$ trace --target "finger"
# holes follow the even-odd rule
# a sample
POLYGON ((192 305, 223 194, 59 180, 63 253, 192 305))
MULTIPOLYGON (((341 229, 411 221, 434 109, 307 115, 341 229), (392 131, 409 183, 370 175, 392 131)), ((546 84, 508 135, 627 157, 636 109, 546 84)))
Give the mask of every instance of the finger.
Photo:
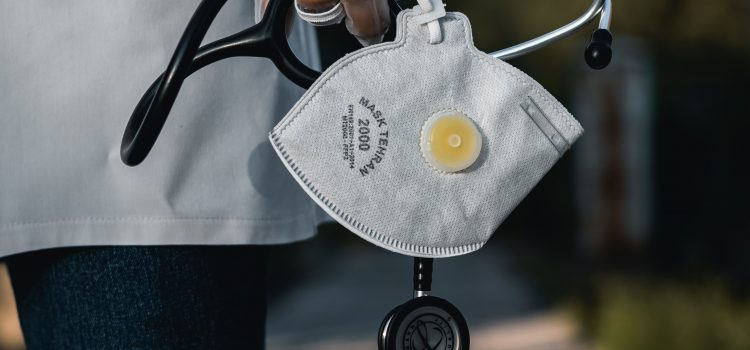
POLYGON ((363 45, 368 45, 381 42, 384 35, 390 24, 389 8, 387 0, 342 0, 347 15, 346 24, 347 28, 351 34, 358 38, 363 45))

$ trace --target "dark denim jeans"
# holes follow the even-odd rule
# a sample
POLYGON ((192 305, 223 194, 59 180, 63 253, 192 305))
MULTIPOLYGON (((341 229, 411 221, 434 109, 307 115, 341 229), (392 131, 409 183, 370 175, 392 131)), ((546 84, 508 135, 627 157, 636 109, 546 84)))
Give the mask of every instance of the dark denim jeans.
POLYGON ((167 247, 108 247, 57 249, 21 254, 7 259, 23 332, 29 349, 263 349, 266 311, 265 290, 266 248, 257 246, 171 246, 167 247))

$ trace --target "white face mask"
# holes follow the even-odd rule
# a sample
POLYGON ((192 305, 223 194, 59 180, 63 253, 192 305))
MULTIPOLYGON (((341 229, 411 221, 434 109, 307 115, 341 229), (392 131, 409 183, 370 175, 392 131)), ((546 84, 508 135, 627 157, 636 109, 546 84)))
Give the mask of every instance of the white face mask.
POLYGON ((448 257, 472 252, 482 247, 498 226, 583 132, 582 128, 563 106, 531 78, 515 68, 474 48, 469 20, 461 13, 450 13, 439 20, 439 25, 424 26, 420 10, 407 10, 398 15, 396 40, 362 49, 341 59, 326 71, 270 134, 272 144, 290 172, 311 197, 336 220, 353 232, 378 246, 407 255, 425 257, 448 257))

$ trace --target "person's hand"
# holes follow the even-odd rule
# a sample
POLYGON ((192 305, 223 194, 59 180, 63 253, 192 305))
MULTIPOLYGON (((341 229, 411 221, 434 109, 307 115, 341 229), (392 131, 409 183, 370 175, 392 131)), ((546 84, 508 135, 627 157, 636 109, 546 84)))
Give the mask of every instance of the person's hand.
MULTIPOLYGON (((390 24, 389 7, 386 0, 298 0, 298 4, 302 10, 306 12, 317 13, 328 11, 340 1, 344 7, 346 14, 346 26, 350 33, 356 37, 360 42, 366 45, 380 43, 390 24)), ((269 0, 263 0, 265 5, 269 0)))

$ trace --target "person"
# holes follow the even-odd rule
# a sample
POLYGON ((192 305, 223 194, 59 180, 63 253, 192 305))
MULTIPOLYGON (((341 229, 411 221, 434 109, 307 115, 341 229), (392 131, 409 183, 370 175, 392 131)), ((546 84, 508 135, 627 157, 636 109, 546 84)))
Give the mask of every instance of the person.
MULTIPOLYGON (((293 181, 275 155, 265 135, 304 92, 280 75, 269 60, 250 58, 224 60, 199 71, 186 80, 159 139, 148 158, 139 167, 126 167, 119 159, 120 140, 132 108, 155 77, 163 70, 197 2, 131 0, 106 2, 30 0, 0 3, 0 165, 0 255, 7 262, 26 343, 29 349, 212 348, 264 348, 266 246, 311 238, 324 215, 293 181)), ((386 0, 343 0, 348 30, 366 44, 377 41, 389 26, 386 0)), ((211 41, 250 26, 256 6, 247 1, 230 1, 218 16, 204 42, 211 41)), ((305 63, 316 66, 316 46, 310 27, 295 25, 289 42, 305 63)), ((331 0, 298 0, 299 9, 309 12, 326 11, 337 3, 331 0)))

